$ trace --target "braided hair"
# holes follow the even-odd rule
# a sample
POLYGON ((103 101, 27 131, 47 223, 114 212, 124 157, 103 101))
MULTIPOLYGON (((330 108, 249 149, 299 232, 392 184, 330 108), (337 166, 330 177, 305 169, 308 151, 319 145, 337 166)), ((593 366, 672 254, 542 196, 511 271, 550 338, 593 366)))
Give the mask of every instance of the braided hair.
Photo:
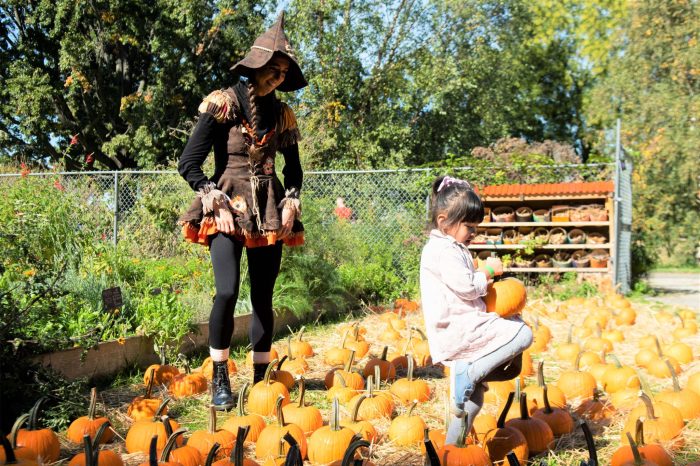
POLYGON ((248 91, 248 96, 250 107, 250 113, 251 121, 249 122, 254 132, 256 137, 257 137, 259 125, 260 125, 260 117, 257 110, 255 88, 251 80, 249 80, 247 85, 248 91))

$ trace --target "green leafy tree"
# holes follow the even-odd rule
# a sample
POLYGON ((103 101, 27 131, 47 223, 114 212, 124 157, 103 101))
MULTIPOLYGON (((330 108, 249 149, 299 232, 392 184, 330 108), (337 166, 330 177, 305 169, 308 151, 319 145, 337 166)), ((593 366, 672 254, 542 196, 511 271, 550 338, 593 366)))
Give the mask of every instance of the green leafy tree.
POLYGON ((220 0, 98 0, 83 2, 64 0, 45 2, 21 0, 3 0, 0 5, 0 67, 4 84, 0 92, 0 154, 44 164, 63 163, 68 170, 91 166, 93 161, 112 169, 153 166, 176 158, 186 141, 198 103, 211 90, 228 85, 233 80, 228 68, 245 54, 257 33, 262 30, 267 2, 220 0))
POLYGON ((677 263, 693 263, 695 250, 700 243, 700 213, 698 195, 700 176, 700 158, 697 153, 700 142, 697 119, 700 114, 700 48, 697 41, 700 28, 700 13, 697 2, 690 0, 663 1, 639 0, 631 3, 624 34, 616 44, 615 57, 610 64, 609 73, 592 89, 587 114, 590 124, 599 129, 598 145, 606 143, 602 129, 612 127, 616 117, 622 118, 622 141, 635 163, 633 183, 634 195, 633 231, 636 245, 658 260, 670 260, 677 263))

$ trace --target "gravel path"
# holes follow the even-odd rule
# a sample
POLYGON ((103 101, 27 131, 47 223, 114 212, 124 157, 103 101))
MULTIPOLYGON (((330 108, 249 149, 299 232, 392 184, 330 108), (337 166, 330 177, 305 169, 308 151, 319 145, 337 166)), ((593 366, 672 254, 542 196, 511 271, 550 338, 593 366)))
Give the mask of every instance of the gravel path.
POLYGON ((655 272, 652 272, 647 280, 650 286, 658 295, 648 299, 669 304, 685 306, 700 311, 700 273, 655 272))

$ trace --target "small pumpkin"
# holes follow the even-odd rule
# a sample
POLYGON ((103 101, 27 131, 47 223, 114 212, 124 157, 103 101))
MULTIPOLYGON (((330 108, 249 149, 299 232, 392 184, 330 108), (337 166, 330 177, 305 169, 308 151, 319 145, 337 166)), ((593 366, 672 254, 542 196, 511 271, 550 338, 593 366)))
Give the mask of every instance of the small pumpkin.
MULTIPOLYGON (((660 443, 674 441, 679 446, 682 442, 682 438, 677 438, 679 435, 683 426, 682 418, 679 425, 676 419, 665 416, 657 416, 656 410, 650 398, 645 393, 641 393, 640 398, 644 404, 645 412, 641 413, 636 409, 631 412, 625 425, 622 432, 627 433, 635 430, 637 421, 644 415, 646 416, 643 420, 643 427, 647 440, 660 443)), ((623 434, 621 440, 624 445, 628 440, 627 436, 623 434)), ((661 402, 656 402, 658 407, 661 402)))
POLYGON ((254 413, 248 414, 245 413, 245 394, 251 383, 247 382, 241 387, 238 395, 237 410, 236 414, 227 418, 221 428, 236 434, 241 427, 247 427, 245 440, 251 442, 257 441, 259 435, 266 425, 265 421, 262 416, 254 413))
MULTIPOLYGON (((15 454, 15 451, 12 447, 9 440, 5 436, 3 432, 0 432, 0 442, 2 442, 2 452, 0 464, 4 465, 23 466, 39 466, 36 460, 36 456, 33 458, 20 457, 15 454)), ((28 451, 30 450, 25 450, 25 455, 28 451)))
POLYGON ((341 403, 347 404, 356 394, 357 396, 358 391, 354 389, 347 386, 345 380, 339 375, 334 375, 335 380, 332 387, 326 391, 326 396, 330 401, 334 398, 338 398, 341 403))
POLYGON ((366 364, 363 370, 364 377, 374 374, 376 365, 380 368, 381 380, 386 381, 395 379, 396 373, 395 368, 391 362, 387 360, 388 346, 384 346, 380 357, 370 359, 366 364))
POLYGON ((300 376, 304 374, 309 370, 309 366, 303 356, 295 357, 292 350, 291 340, 291 336, 287 338, 287 358, 285 362, 281 365, 281 370, 289 372, 295 376, 300 376))
POLYGON ((549 450, 554 440, 554 435, 549 425, 544 421, 540 419, 530 417, 527 407, 527 395, 521 392, 520 399, 520 418, 511 419, 506 422, 506 426, 518 429, 523 434, 527 441, 530 457, 532 457, 549 450))
POLYGON ((103 466, 123 466, 124 464, 120 455, 113 451, 107 449, 99 451, 99 443, 106 443, 103 439, 104 433, 111 430, 111 425, 108 420, 102 423, 91 439, 90 434, 86 433, 83 437, 84 451, 72 458, 68 464, 70 466, 97 466, 99 464, 103 466))
POLYGON ((27 420, 27 429, 20 428, 17 430, 16 443, 17 447, 26 447, 36 452, 40 462, 49 463, 57 461, 60 454, 60 443, 57 435, 52 429, 39 427, 39 415, 42 405, 49 399, 46 397, 41 397, 30 410, 27 420))
POLYGON ((344 366, 350 357, 352 352, 352 350, 346 347, 346 343, 348 336, 349 330, 345 330, 341 343, 340 347, 333 347, 327 350, 324 356, 324 362, 331 366, 344 366))
POLYGON ((665 402, 677 408, 680 412, 685 420, 695 419, 700 417, 700 396, 691 390, 685 389, 681 389, 678 380, 676 373, 670 362, 666 361, 673 381, 673 389, 670 391, 665 391, 656 395, 655 400, 665 402))
POLYGON ((174 366, 166 364, 165 345, 163 345, 159 348, 160 364, 152 364, 145 370, 144 379, 144 385, 148 385, 151 380, 157 385, 168 385, 174 377, 180 373, 179 369, 174 366))
POLYGON ((341 425, 339 419, 339 404, 337 398, 333 401, 329 425, 321 427, 314 431, 309 438, 308 447, 309 460, 313 463, 328 463, 334 461, 342 460, 348 447, 353 440, 355 435, 354 431, 341 425))
POLYGON ((160 408, 162 414, 167 414, 168 409, 167 404, 165 406, 161 406, 163 400, 159 397, 152 397, 152 391, 155 380, 155 368, 150 368, 150 376, 146 385, 146 391, 144 395, 135 397, 129 405, 127 410, 127 414, 133 421, 146 420, 153 418, 160 408))
POLYGON ((344 368, 334 368, 326 373, 324 381, 326 388, 329 389, 333 386, 336 376, 341 377, 345 383, 346 386, 356 390, 361 390, 365 384, 365 380, 361 374, 352 370, 352 366, 355 359, 355 350, 351 350, 350 358, 347 361, 344 368))
MULTIPOLYGON (((592 399, 583 401, 574 411, 577 416, 595 421, 599 421, 609 419, 616 411, 616 407, 607 400, 600 400, 600 392, 596 390, 592 399)), ((637 391, 632 391, 634 398, 636 401, 637 391)))
POLYGON ((229 456, 236 440, 234 433, 224 429, 217 429, 217 409, 212 405, 209 409, 209 416, 207 429, 198 430, 193 432, 189 438, 187 444, 192 447, 196 448, 205 458, 215 443, 220 444, 220 449, 218 450, 217 459, 222 459, 229 456))
POLYGON ((465 465, 478 466, 491 466, 491 461, 488 454, 479 446, 467 443, 468 429, 468 413, 462 419, 461 429, 456 444, 444 445, 438 452, 441 466, 461 466, 465 465))
POLYGON ((579 343, 573 343, 572 340, 573 325, 571 325, 569 329, 568 335, 566 343, 560 345, 556 348, 555 353, 558 360, 562 360, 570 362, 574 362, 578 354, 581 350, 579 343))
POLYGON ((207 392, 208 384, 207 379, 202 373, 192 373, 189 363, 184 354, 180 354, 179 358, 184 361, 185 371, 184 373, 179 373, 173 377, 168 387, 169 393, 175 398, 184 398, 207 392))
MULTIPOLYGON (((256 457, 262 459, 278 456, 281 441, 287 433, 292 436, 298 443, 302 458, 306 457, 307 449, 307 442, 304 433, 300 427, 294 424, 285 422, 284 416, 282 408, 286 399, 281 395, 276 399, 275 410, 277 417, 277 421, 265 427, 261 433, 256 443, 256 457)), ((288 452, 290 447, 285 444, 284 451, 288 452)))
POLYGON ((323 421, 321 413, 317 407, 305 403, 306 384, 304 377, 299 377, 297 382, 299 387, 298 402, 285 405, 282 409, 286 420, 291 423, 295 424, 301 428, 305 435, 310 435, 323 426, 323 421))
POLYGON ((430 387, 425 381, 413 378, 414 366, 414 360, 410 352, 408 355, 408 366, 407 377, 396 380, 390 387, 390 391, 395 397, 399 399, 402 404, 408 404, 415 400, 422 402, 429 400, 431 392, 430 387))
POLYGON ((160 441, 158 434, 153 436, 148 443, 149 445, 148 450, 147 448, 149 460, 140 464, 139 466, 184 466, 179 463, 175 462, 166 462, 158 461, 158 448, 157 446, 160 441))
POLYGON ((368 395, 364 393, 352 403, 351 415, 348 421, 341 421, 341 425, 349 428, 362 438, 370 442, 377 442, 378 434, 373 424, 369 421, 360 419, 359 414, 360 407, 364 400, 367 399, 368 395))
POLYGON ((537 410, 533 413, 533 417, 545 421, 551 429, 555 437, 558 437, 573 432, 574 428, 574 421, 570 414, 565 409, 557 408, 559 407, 552 408, 549 402, 547 386, 543 386, 544 407, 537 410))
POLYGON ((614 366, 605 371, 601 379, 603 388, 606 392, 611 394, 624 389, 638 389, 641 385, 639 377, 636 370, 631 367, 622 365, 617 357, 613 354, 608 354, 614 362, 614 366))
MULTIPOLYGON (((149 451, 152 436, 157 436, 157 449, 162 451, 169 437, 169 429, 173 429, 170 432, 178 430, 180 426, 176 421, 170 419, 166 416, 159 417, 163 407, 171 400, 167 397, 161 405, 161 407, 153 418, 149 420, 142 420, 134 422, 127 433, 125 444, 128 453, 145 452, 149 451), (167 428, 165 424, 169 424, 167 428)), ((178 446, 182 444, 182 440, 180 437, 178 446)))
POLYGON ((508 397, 498 419, 496 428, 488 432, 483 440, 484 449, 491 461, 495 463, 504 460, 507 454, 512 451, 516 454, 517 458, 524 464, 528 461, 529 451, 527 440, 520 430, 506 425, 506 417, 511 407, 516 393, 511 392, 508 397))
POLYGON ((346 342, 346 347, 354 351, 355 353, 355 357, 359 359, 363 358, 369 351, 369 344, 359 333, 359 321, 353 331, 353 339, 346 342))
POLYGON ((681 364, 686 364, 691 363, 694 359, 692 348, 688 344, 681 342, 676 341, 665 347, 664 353, 671 357, 675 359, 681 364))
MULTIPOLYGON (((36 464, 38 460, 38 455, 35 450, 29 447, 17 445, 17 436, 19 431, 29 418, 29 414, 24 414, 18 417, 13 426, 10 433, 7 437, 9 441, 9 447, 12 449, 15 459, 20 461, 27 460, 27 462, 36 464)), ((9 457, 5 455, 5 451, 4 448, 0 450, 0 464, 4 464, 9 461, 9 457)), ((0 433, 0 438, 4 438, 4 434, 0 433)))
POLYGON ((313 348, 311 344, 303 340, 303 335, 305 330, 305 326, 302 326, 298 332, 295 340, 291 342, 291 354, 295 357, 310 357, 314 356, 313 348))
MULTIPOLYGON (((537 376, 537 385, 526 386, 522 391, 527 394, 529 400, 530 400, 535 404, 537 408, 544 408, 544 402, 545 380, 544 375, 544 359, 538 363, 537 376)), ((564 408, 566 405, 566 396, 557 386, 550 386, 548 394, 550 404, 557 408, 564 408)))
POLYGON ((515 278, 507 278, 494 282, 487 287, 487 295, 483 298, 486 305, 487 312, 494 312, 503 317, 508 317, 520 314, 527 301, 527 292, 523 282, 515 278))
POLYGON ((415 445, 422 442, 425 430, 427 426, 421 417, 412 413, 419 401, 414 400, 406 414, 399 415, 392 420, 388 432, 389 439, 396 445, 401 446, 415 445))
POLYGON ((694 373, 690 376, 686 382, 686 388, 691 390, 700 395, 700 371, 695 373, 694 373))
MULTIPOLYGON (((673 466, 673 460, 667 451, 660 444, 646 444, 644 440, 643 425, 642 421, 637 419, 635 431, 635 441, 640 457, 650 461, 659 466, 673 466)), ((612 456, 611 460, 611 466, 620 466, 627 464, 634 460, 634 455, 632 445, 619 447, 612 456)))
POLYGON ((294 376, 292 373, 286 370, 282 370, 282 367, 289 356, 285 355, 278 362, 275 369, 271 371, 270 376, 270 380, 282 383, 286 387, 288 391, 295 387, 296 383, 294 376))
POLYGON ((589 372, 581 371, 579 366, 580 362, 581 352, 574 363, 574 370, 561 372, 557 385, 564 394, 568 401, 578 398, 582 400, 587 400, 593 398, 597 384, 595 379, 589 372))
POLYGON ((253 460, 244 457, 244 445, 245 439, 249 436, 250 426, 239 426, 236 432, 236 442, 229 458, 228 459, 224 459, 214 462, 212 466, 259 466, 259 464, 253 460))
MULTIPOLYGON (((92 440, 102 424, 110 421, 106 416, 99 417, 95 416, 97 396, 97 390, 94 386, 91 390, 87 416, 83 416, 76 419, 71 423, 66 433, 67 438, 74 443, 79 443, 83 441, 83 435, 88 434, 92 440)), ((104 443, 109 443, 114 435, 113 430, 109 429, 103 433, 101 440, 104 443)))
POLYGON ((284 384, 271 380, 270 374, 278 360, 274 359, 268 365, 263 380, 257 383, 251 388, 248 399, 248 408, 250 412, 264 416, 269 416, 275 414, 277 401, 279 396, 283 397, 282 405, 287 405, 290 401, 290 396, 288 391, 284 384))
MULTIPOLYGON (((393 401, 389 397, 382 395, 378 395, 374 393, 374 376, 369 375, 366 383, 367 387, 365 392, 366 396, 361 405, 358 412, 358 419, 369 420, 385 417, 389 417, 390 418, 393 411, 394 405, 393 401)), ((362 395, 358 394, 350 400, 350 404, 353 405, 357 402, 362 395)))

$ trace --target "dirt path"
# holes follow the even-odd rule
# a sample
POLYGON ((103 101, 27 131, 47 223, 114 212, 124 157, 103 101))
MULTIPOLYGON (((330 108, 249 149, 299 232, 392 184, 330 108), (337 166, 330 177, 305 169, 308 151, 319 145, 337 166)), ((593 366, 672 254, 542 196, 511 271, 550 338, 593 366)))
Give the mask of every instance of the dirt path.
POLYGON ((685 306, 700 311, 700 273, 653 272, 652 272, 647 280, 650 286, 658 295, 648 299, 669 304, 685 306))

